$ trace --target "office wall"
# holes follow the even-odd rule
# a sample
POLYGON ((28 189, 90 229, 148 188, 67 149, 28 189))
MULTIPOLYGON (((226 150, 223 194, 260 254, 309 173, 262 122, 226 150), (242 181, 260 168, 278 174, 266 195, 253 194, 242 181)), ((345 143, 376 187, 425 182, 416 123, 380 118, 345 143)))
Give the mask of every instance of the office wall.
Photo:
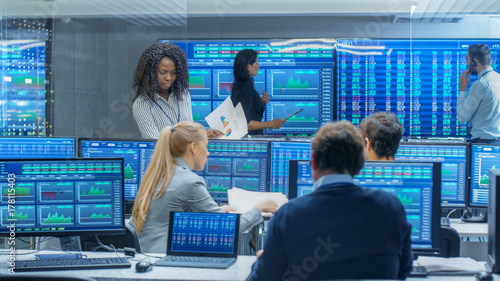
POLYGON ((120 137, 135 138, 140 136, 131 113, 133 95, 132 88, 132 76, 137 62, 143 50, 160 38, 217 39, 274 38, 421 38, 490 38, 490 16, 470 15, 465 16, 457 23, 393 23, 400 17, 408 17, 409 15, 392 16, 372 15, 354 16, 321 16, 241 17, 200 17, 188 18, 186 25, 170 25, 162 26, 162 21, 152 24, 134 22, 133 18, 92 18, 58 19, 54 21, 53 52, 54 118, 54 135, 59 136, 98 137, 120 137))

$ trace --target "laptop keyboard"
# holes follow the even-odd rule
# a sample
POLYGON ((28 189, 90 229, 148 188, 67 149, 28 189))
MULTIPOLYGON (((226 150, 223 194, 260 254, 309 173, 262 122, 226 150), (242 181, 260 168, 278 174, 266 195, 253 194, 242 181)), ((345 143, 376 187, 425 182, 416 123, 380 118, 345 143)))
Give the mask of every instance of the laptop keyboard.
POLYGON ((185 262, 206 263, 224 263, 232 260, 235 258, 230 258, 210 257, 205 257, 185 256, 170 256, 166 259, 172 261, 185 262))

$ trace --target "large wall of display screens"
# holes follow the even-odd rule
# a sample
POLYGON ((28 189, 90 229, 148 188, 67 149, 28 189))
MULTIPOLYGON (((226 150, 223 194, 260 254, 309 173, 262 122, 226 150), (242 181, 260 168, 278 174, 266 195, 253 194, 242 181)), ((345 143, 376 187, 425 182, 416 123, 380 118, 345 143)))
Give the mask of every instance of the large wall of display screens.
MULTIPOLYGON (((255 88, 261 94, 264 89, 271 97, 262 121, 266 121, 284 117, 302 107, 302 112, 292 117, 279 129, 266 129, 265 134, 314 134, 322 124, 333 120, 334 60, 334 40, 291 40, 185 40, 169 41, 179 46, 187 53, 190 77, 190 92, 193 104, 193 119, 205 125, 204 118, 226 98, 231 95, 233 76, 233 61, 238 51, 245 49, 253 49, 257 51, 260 65, 259 73, 254 79, 255 88)), ((164 43, 168 40, 159 40, 164 43)))
POLYGON ((465 137, 467 133, 467 124, 460 124, 456 118, 456 105, 459 89, 458 79, 460 75, 466 68, 466 57, 468 46, 477 43, 483 43, 488 45, 491 51, 491 64, 493 68, 497 68, 498 52, 500 48, 500 40, 372 40, 338 39, 337 47, 337 120, 351 120, 355 125, 368 115, 376 111, 389 111, 395 113, 404 125, 405 136, 465 137))

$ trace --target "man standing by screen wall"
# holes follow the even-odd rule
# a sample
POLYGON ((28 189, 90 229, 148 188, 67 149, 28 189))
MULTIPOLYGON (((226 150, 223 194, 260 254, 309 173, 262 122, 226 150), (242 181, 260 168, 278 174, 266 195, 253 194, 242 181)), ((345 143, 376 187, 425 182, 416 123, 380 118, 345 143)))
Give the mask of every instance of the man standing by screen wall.
POLYGON ((494 141, 500 137, 500 74, 494 71, 490 64, 491 55, 488 46, 484 44, 473 44, 468 48, 467 59, 467 70, 462 73, 459 79, 460 87, 460 91, 457 103, 457 118, 459 122, 464 123, 470 121, 469 127, 471 127, 471 137, 473 142, 478 141, 494 141), (478 79, 471 86, 467 94, 466 91, 470 81, 470 75, 477 75, 478 79))

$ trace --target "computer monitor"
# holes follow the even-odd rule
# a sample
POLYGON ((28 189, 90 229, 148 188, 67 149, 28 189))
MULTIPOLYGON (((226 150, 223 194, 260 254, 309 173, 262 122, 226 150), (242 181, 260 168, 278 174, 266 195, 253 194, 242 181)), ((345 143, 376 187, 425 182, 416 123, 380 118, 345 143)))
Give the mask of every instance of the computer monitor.
POLYGON ((156 144, 156 140, 147 140, 143 139, 139 140, 125 139, 91 139, 81 138, 78 142, 78 153, 80 157, 87 158, 112 157, 124 157, 124 173, 125 199, 130 200, 134 200, 136 196, 143 177, 150 162, 156 144))
POLYGON ((487 269, 494 273, 500 273, 500 204, 500 170, 496 169, 497 170, 490 170, 488 175, 489 179, 489 192, 488 217, 488 246, 487 269))
POLYGON ((0 159, 10 159, 33 158, 75 158, 75 138, 44 137, 0 137, 0 159))
POLYGON ((414 162, 441 162, 442 173, 441 184, 441 207, 465 207, 465 197, 468 175, 467 162, 468 150, 467 152, 468 144, 464 143, 432 143, 434 142, 418 143, 411 142, 409 143, 401 143, 395 157, 395 161, 414 162))
POLYGON ((416 252, 421 251, 436 251, 439 247, 439 241, 440 237, 439 233, 441 212, 440 208, 441 174, 441 163, 419 163, 384 161, 366 161, 362 170, 354 179, 354 183, 365 188, 377 188, 396 195, 400 200, 406 211, 408 221, 412 226, 412 247, 416 252))
POLYGON ((466 137, 468 131, 467 123, 460 123, 456 116, 457 94, 459 87, 459 78, 462 72, 467 69, 465 56, 470 45, 477 43, 487 44, 491 51, 491 66, 496 70, 498 63, 498 52, 500 48, 500 40, 456 39, 451 40, 433 39, 415 39, 337 39, 336 57, 337 91, 336 98, 337 120, 350 120, 354 124, 358 124, 362 119, 376 111, 389 111, 395 113, 404 127, 404 135, 409 136, 440 137, 466 137))
POLYGON ((209 155, 204 170, 195 173, 205 178, 206 187, 214 200, 219 203, 227 203, 227 190, 235 187, 251 191, 256 191, 263 192, 267 191, 268 160, 269 152, 269 141, 224 140, 218 140, 209 140, 208 147, 209 155))
POLYGON ((311 160, 311 142, 277 142, 271 141, 270 160, 270 192, 281 192, 288 197, 289 181, 289 160, 311 160))
POLYGON ((474 207, 487 208, 488 204, 488 188, 489 182, 488 169, 498 169, 500 165, 500 145, 490 144, 471 144, 471 154, 470 187, 467 193, 468 195, 468 207, 474 207))
MULTIPOLYGON (((359 175, 355 176, 354 180, 355 184, 365 188, 375 188, 384 190, 397 196, 402 203, 406 211, 408 222, 412 224, 412 248, 416 251, 436 251, 439 247, 440 207, 441 167, 441 163, 417 163, 385 161, 366 161, 359 175)), ((309 161, 299 160, 290 160, 290 184, 289 199, 306 195, 312 192, 313 180, 309 161)))
POLYGON ((312 176, 312 172, 309 160, 289 160, 289 184, 288 199, 292 199, 306 195, 313 191, 313 187, 314 181, 312 176))
POLYGON ((70 159, 6 159, 0 160, 0 185, 2 194, 0 202, 0 236, 9 236, 13 231, 16 236, 58 236, 92 234, 125 234, 123 201, 123 158, 109 158, 79 159, 75 158, 70 159))
POLYGON ((216 108, 220 102, 231 95, 232 90, 234 58, 239 51, 245 49, 253 49, 257 51, 260 65, 258 75, 254 77, 254 87, 261 96, 264 90, 268 93, 271 99, 267 105, 263 121, 269 121, 278 118, 282 118, 302 107, 303 111, 292 117, 278 129, 264 129, 265 134, 314 134, 320 126, 333 120, 334 62, 334 54, 335 40, 323 39, 289 39, 283 40, 271 39, 226 39, 164 40, 159 42, 169 42, 177 45, 186 52, 189 68, 189 84, 192 102, 198 106, 193 106, 193 116, 196 122, 202 117, 208 108, 208 104, 204 107, 200 106, 200 102, 212 102, 212 111, 216 108))

